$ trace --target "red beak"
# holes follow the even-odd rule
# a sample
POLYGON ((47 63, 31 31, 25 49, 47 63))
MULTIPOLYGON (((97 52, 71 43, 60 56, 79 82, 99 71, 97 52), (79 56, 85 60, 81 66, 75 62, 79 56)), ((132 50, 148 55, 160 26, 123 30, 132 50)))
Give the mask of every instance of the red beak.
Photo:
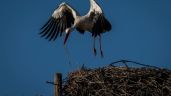
POLYGON ((68 31, 68 34, 67 32, 64 40, 64 45, 65 45, 70 34, 70 31, 68 31))

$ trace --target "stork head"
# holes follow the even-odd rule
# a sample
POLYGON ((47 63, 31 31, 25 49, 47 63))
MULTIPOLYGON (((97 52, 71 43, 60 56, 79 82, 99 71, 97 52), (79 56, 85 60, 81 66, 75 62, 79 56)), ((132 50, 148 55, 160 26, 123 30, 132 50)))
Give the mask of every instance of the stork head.
POLYGON ((75 27, 73 26, 70 28, 68 28, 65 30, 66 34, 64 41, 64 45, 65 45, 71 32, 73 31, 75 27))

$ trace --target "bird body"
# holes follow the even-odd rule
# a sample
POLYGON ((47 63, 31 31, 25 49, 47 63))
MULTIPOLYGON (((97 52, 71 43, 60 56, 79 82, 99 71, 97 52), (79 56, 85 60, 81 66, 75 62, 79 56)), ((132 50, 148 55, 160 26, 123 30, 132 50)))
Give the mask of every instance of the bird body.
POLYGON ((86 15, 84 16, 78 16, 76 20, 75 19, 75 24, 74 24, 76 28, 79 28, 85 31, 87 31, 91 32, 93 27, 93 25, 92 18, 90 18, 86 15))
MULTIPOLYGON (((99 5, 94 1, 96 0, 90 0, 90 8, 89 12, 85 15, 84 16, 80 16, 78 12, 75 10, 68 4, 64 2, 60 4, 58 8, 54 11, 52 15, 46 24, 41 28, 42 30, 42 32, 40 33, 42 37, 46 37, 46 39, 52 40, 56 40, 57 37, 60 36, 65 32, 66 34, 66 36, 64 40, 64 45, 65 45, 68 38, 71 32, 75 29, 79 32, 83 34, 83 33, 87 31, 87 32, 91 32, 93 37, 95 38, 95 37, 99 36, 100 46, 100 50, 101 48, 101 33, 112 30, 111 29, 111 25, 107 19, 105 18, 102 10, 99 5)), ((94 45, 95 47, 95 44, 94 45)), ((101 52, 102 54, 102 51, 101 52)))

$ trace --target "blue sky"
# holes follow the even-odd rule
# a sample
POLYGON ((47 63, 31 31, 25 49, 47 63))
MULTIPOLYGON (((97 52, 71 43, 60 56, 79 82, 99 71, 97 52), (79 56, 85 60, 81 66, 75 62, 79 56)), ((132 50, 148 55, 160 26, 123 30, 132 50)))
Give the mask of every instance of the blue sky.
POLYGON ((106 17, 111 23, 113 27, 111 31, 102 35, 102 42, 104 53, 104 59, 100 58, 99 50, 97 50, 98 56, 94 57, 92 48, 93 40, 90 33, 86 33, 82 35, 75 31, 73 31, 67 43, 67 48, 64 48, 63 43, 63 38, 59 38, 54 42, 50 42, 42 38, 38 35, 40 27, 47 21, 49 17, 57 6, 59 4, 64 1, 69 3, 73 7, 82 15, 86 14, 89 9, 89 0, 45 0, 41 1, 31 0, 1 0, 0 7, 1 16, 0 17, 0 45, 1 43, 0 52, 0 96, 36 96, 36 94, 42 94, 45 96, 53 96, 53 86, 45 84, 45 80, 53 80, 53 77, 56 72, 61 72, 65 77, 68 72, 79 69, 82 64, 84 64, 88 67, 94 68, 95 67, 105 66, 112 62, 117 60, 124 59, 135 61, 160 67, 165 68, 171 69, 171 11, 170 0, 96 0, 102 7, 106 17))

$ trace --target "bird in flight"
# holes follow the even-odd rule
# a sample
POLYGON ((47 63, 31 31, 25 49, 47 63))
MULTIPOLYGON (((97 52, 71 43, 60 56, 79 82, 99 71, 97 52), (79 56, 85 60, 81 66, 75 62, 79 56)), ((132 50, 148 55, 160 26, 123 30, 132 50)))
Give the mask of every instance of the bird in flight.
POLYGON ((70 34, 75 28, 79 33, 84 34, 85 31, 92 33, 93 41, 93 50, 95 55, 96 55, 95 40, 96 37, 99 37, 99 44, 101 56, 103 57, 103 53, 101 43, 101 34, 103 33, 111 30, 111 26, 110 22, 106 19, 102 10, 95 0, 90 0, 90 8, 89 12, 85 15, 84 16, 80 16, 78 12, 75 10, 68 4, 64 2, 59 5, 57 9, 55 9, 55 10, 47 22, 42 26, 40 34, 42 38, 43 37, 44 37, 50 41, 55 40, 59 36, 61 37, 64 33, 66 34, 64 40, 64 45, 65 45, 70 34))

